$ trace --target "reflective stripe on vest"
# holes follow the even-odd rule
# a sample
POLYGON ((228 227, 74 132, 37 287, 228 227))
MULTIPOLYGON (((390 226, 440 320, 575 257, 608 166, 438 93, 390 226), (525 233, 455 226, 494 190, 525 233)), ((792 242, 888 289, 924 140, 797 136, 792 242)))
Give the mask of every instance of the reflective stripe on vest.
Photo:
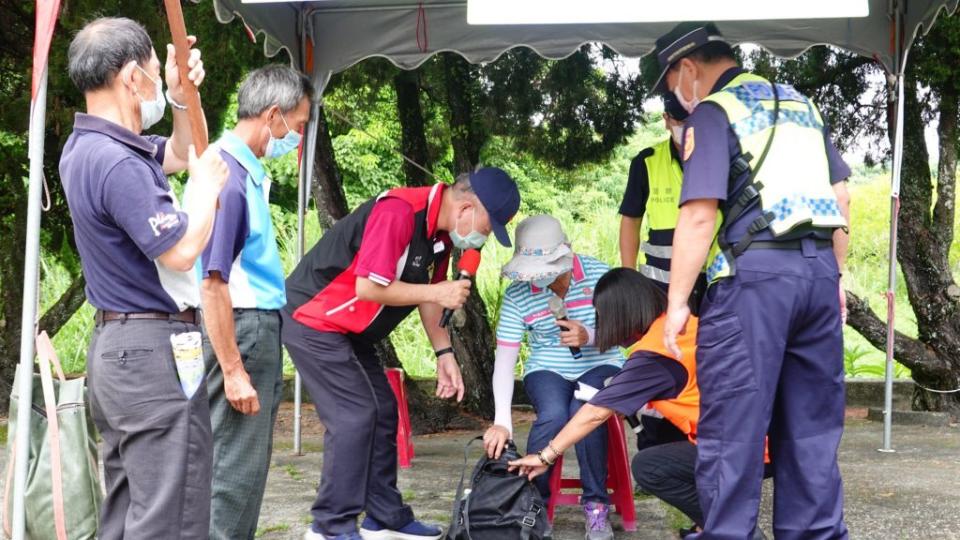
POLYGON ((668 259, 672 258, 672 246, 655 245, 648 242, 643 242, 640 249, 646 254, 657 258, 668 259))
MULTIPOLYGON (((829 165, 823 132, 823 121, 818 110, 809 99, 796 91, 792 86, 777 84, 780 106, 776 133, 767 156, 753 182, 760 185, 760 209, 772 216, 769 228, 775 237, 783 235, 801 225, 832 229, 846 226, 830 182, 829 165)), ((725 88, 705 98, 723 109, 738 139, 742 155, 751 157, 750 166, 755 167, 771 134, 774 104, 771 82, 755 75, 746 73, 735 77, 725 88)), ((711 251, 707 273, 710 282, 734 273, 729 261, 715 240, 711 251)), ((740 239, 729 239, 733 244, 740 239)))
POLYGON ((677 343, 682 353, 682 358, 678 360, 664 348, 663 333, 665 316, 661 316, 651 324, 645 335, 636 343, 628 349, 628 356, 638 351, 649 351, 679 362, 687 372, 687 383, 676 398, 650 401, 649 406, 656 410, 686 435, 691 442, 696 442, 700 395, 696 377, 696 341, 698 322, 697 317, 691 317, 688 323, 686 333, 678 336, 677 343))
POLYGON ((638 271, 643 275, 648 278, 668 285, 670 281, 670 272, 647 264, 639 265, 638 271))

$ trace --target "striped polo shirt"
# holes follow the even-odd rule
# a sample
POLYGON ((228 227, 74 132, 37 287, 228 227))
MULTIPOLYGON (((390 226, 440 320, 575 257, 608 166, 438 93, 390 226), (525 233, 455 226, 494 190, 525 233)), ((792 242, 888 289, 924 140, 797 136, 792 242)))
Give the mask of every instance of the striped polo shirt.
MULTIPOLYGON (((574 380, 593 368, 603 365, 622 367, 624 360, 618 348, 602 352, 592 346, 582 346, 582 359, 574 360, 568 347, 561 344, 560 337, 561 330, 548 306, 548 300, 554 293, 548 289, 540 289, 528 282, 517 281, 507 287, 504 297, 497 330, 498 347, 519 347, 526 334, 530 355, 524 366, 524 375, 541 370, 550 370, 569 380, 574 380)), ((575 254, 571 282, 565 301, 569 319, 578 321, 587 326, 596 327, 595 310, 592 303, 594 289, 598 280, 609 270, 609 266, 594 258, 575 254)))

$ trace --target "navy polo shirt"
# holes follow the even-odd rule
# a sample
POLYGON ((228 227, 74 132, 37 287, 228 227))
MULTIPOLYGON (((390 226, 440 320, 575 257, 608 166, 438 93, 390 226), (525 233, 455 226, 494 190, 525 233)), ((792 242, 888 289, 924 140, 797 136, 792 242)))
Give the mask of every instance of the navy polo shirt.
POLYGON ((97 116, 77 112, 73 132, 68 139, 61 156, 59 171, 74 226, 74 233, 86 282, 86 298, 97 309, 125 313, 148 312, 176 313, 199 305, 199 289, 195 272, 174 272, 155 260, 179 241, 187 231, 188 217, 179 208, 176 198, 162 169, 166 138, 138 135, 119 125, 97 116))
MULTIPOLYGON (((723 109, 715 103, 705 102, 698 106, 686 121, 683 141, 687 141, 689 130, 693 130, 694 148, 688 153, 685 147, 682 153, 686 158, 683 163, 684 177, 680 204, 699 199, 718 199, 722 206, 730 194, 729 177, 730 165, 740 154, 739 141, 723 109)), ((835 184, 848 178, 851 174, 850 168, 843 160, 830 138, 828 128, 824 125, 823 134, 829 167, 830 181, 835 184)), ((740 216, 736 222, 729 225, 727 236, 728 242, 736 242, 745 235, 748 227, 761 212, 757 205, 740 216)), ((736 77, 745 72, 740 68, 731 68, 722 74, 710 93, 719 92, 736 77)), ((797 231, 779 239, 784 240, 799 237, 823 234, 800 226, 797 231)), ((748 174, 744 173, 734 181, 732 193, 738 194, 748 180, 748 174)), ((768 228, 756 235, 755 240, 766 241, 775 239, 768 228)), ((829 239, 830 235, 826 233, 825 238, 829 239)))

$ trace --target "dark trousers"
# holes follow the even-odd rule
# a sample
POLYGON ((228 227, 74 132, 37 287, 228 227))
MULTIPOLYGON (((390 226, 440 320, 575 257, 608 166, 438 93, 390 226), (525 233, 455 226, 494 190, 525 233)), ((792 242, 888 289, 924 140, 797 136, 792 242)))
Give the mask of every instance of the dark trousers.
POLYGON ((646 492, 664 501, 681 511, 697 525, 702 526, 704 522, 696 487, 695 472, 697 449, 695 445, 688 441, 679 441, 647 447, 635 455, 632 461, 632 470, 635 481, 646 492))
POLYGON ((280 339, 280 315, 276 310, 236 309, 234 313, 235 333, 243 365, 257 393, 261 411, 257 415, 247 416, 234 409, 227 400, 224 391, 224 377, 208 339, 204 338, 204 347, 211 420, 214 437, 214 451, 211 515, 209 536, 211 540, 254 540, 273 449, 273 430, 282 394, 282 353, 280 339))
POLYGON ((108 321, 95 327, 88 354, 88 385, 92 417, 102 437, 106 495, 102 505, 99 535, 100 540, 145 539, 205 539, 208 533, 211 489, 212 439, 206 388, 202 383, 191 399, 187 399, 180 386, 170 341, 171 334, 200 330, 197 326, 180 322, 145 320, 108 321))
MULTIPOLYGON (((524 377, 524 388, 533 405, 537 416, 528 436, 527 452, 536 452, 545 448, 582 406, 583 402, 573 397, 579 381, 598 389, 603 388, 605 380, 618 372, 620 368, 610 365, 603 365, 586 372, 575 381, 568 380, 556 373, 544 370, 532 372, 524 377)), ((575 446, 583 491, 582 502, 599 502, 609 505, 609 498, 606 487, 607 471, 607 429, 605 424, 589 434, 575 446)), ((534 481, 544 500, 548 500, 550 495, 549 484, 550 472, 537 477, 534 481)))
POLYGON ((413 520, 412 510, 404 504, 397 486, 397 404, 373 345, 356 342, 341 334, 316 331, 295 321, 283 312, 282 339, 301 376, 325 429, 323 466, 319 492, 311 510, 316 528, 324 534, 334 535, 356 531, 356 518, 362 511, 389 529, 399 529, 413 520))
POLYGON ((755 528, 761 491, 764 435, 769 432, 771 460, 774 468, 774 534, 779 539, 827 540, 849 538, 843 519, 843 496, 837 454, 843 429, 844 413, 843 345, 838 296, 838 272, 833 251, 804 240, 803 250, 750 250, 737 260, 737 274, 712 285, 704 300, 698 333, 697 374, 701 395, 696 476, 705 522, 701 539, 744 540, 755 528))

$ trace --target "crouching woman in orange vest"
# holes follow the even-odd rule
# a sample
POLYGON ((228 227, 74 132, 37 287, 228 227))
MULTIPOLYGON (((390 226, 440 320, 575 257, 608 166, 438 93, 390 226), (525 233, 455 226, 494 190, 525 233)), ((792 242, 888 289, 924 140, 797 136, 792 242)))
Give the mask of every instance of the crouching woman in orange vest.
MULTIPOLYGON (((677 441, 672 437, 644 449, 634 456, 632 467, 635 479, 644 490, 677 508, 691 519, 696 527, 688 531, 681 531, 681 537, 695 531, 703 522, 695 481, 696 439, 700 397, 696 379, 696 350, 697 318, 691 318, 685 334, 677 338, 682 354, 679 359, 664 349, 662 331, 667 303, 665 294, 649 279, 629 268, 617 268, 606 273, 597 283, 594 294, 594 304, 597 313, 595 342, 598 349, 606 350, 619 345, 628 349, 628 358, 622 370, 581 409, 546 447, 509 464, 531 479, 543 473, 565 451, 608 420, 613 414, 634 415, 641 409, 652 409, 685 435, 687 440, 677 441)), ((758 531, 756 538, 764 538, 758 531)))

